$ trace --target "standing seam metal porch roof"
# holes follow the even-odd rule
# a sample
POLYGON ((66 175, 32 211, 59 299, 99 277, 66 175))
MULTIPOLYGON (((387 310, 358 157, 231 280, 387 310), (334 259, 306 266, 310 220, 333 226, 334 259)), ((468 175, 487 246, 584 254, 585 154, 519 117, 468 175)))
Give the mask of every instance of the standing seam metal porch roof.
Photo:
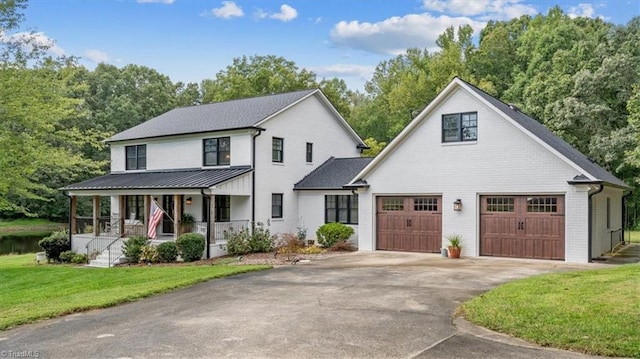
POLYGON ((313 89, 281 94, 233 100, 222 102, 174 109, 115 135, 106 141, 110 142, 175 135, 228 130, 254 127, 260 122, 300 100, 319 90, 313 89))
POLYGON ((253 171, 251 167, 237 167, 235 168, 213 169, 196 169, 169 171, 158 171, 119 173, 113 173, 63 187, 61 190, 73 191, 86 190, 112 190, 151 189, 203 189, 208 188, 253 171))

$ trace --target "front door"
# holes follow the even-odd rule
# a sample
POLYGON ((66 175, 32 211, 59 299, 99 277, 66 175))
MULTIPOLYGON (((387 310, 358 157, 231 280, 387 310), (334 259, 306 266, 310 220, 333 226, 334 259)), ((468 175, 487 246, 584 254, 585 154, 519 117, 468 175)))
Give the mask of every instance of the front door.
POLYGON ((163 215, 162 224, 162 232, 166 234, 174 233, 174 225, 172 219, 175 219, 174 212, 174 195, 163 195, 162 200, 162 206, 165 212, 163 215))

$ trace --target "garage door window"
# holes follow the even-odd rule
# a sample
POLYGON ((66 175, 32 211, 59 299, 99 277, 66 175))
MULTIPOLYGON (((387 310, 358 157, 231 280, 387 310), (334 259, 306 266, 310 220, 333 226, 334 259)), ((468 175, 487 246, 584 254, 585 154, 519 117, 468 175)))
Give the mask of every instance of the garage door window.
POLYGON ((514 197, 509 198, 505 197, 486 197, 486 212, 514 212, 514 197))
POLYGON ((403 211, 404 209, 404 199, 402 198, 383 198, 382 203, 382 210, 385 211, 403 211))
POLYGON ((556 213, 558 210, 557 197, 527 197, 527 212, 556 213))
POLYGON ((437 212, 438 210, 438 199, 436 198, 414 198, 414 211, 426 211, 437 212))

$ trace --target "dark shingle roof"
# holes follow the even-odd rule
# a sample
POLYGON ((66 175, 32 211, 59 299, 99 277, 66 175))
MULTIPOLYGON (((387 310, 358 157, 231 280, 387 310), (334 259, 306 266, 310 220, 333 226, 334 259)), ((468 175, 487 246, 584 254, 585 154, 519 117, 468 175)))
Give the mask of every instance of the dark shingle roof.
POLYGON ((565 157, 587 172, 592 176, 603 182, 616 186, 628 188, 628 185, 600 166, 588 158, 552 132, 543 125, 534 119, 518 110, 515 106, 511 106, 497 99, 463 80, 458 78, 458 79, 466 84, 472 90, 528 131, 565 157))
POLYGON ((343 186, 349 183, 373 158, 360 157, 350 158, 338 158, 330 157, 330 158, 306 176, 300 181, 294 185, 294 190, 307 190, 330 189, 343 189, 343 186))
POLYGON ((203 170, 199 169, 168 171, 157 171, 126 173, 113 173, 63 187, 61 190, 101 190, 124 189, 165 189, 169 188, 174 189, 181 188, 200 189, 207 188, 234 178, 252 171, 251 167, 238 167, 236 168, 214 169, 203 170))
POLYGON ((235 129, 252 127, 272 115, 318 90, 305 90, 289 93, 228 101, 224 102, 179 108, 172 110, 136 126, 114 135, 108 140, 109 142, 145 138, 235 129))

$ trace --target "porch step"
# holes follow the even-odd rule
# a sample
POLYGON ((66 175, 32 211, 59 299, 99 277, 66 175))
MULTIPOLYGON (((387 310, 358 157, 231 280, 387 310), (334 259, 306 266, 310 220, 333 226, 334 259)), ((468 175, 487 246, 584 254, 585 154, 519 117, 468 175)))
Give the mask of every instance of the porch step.
POLYGON ((106 268, 120 263, 120 261, 124 256, 122 252, 121 242, 116 242, 111 248, 111 265, 109 262, 109 251, 110 250, 106 249, 94 259, 90 261, 87 266, 92 267, 106 268))

